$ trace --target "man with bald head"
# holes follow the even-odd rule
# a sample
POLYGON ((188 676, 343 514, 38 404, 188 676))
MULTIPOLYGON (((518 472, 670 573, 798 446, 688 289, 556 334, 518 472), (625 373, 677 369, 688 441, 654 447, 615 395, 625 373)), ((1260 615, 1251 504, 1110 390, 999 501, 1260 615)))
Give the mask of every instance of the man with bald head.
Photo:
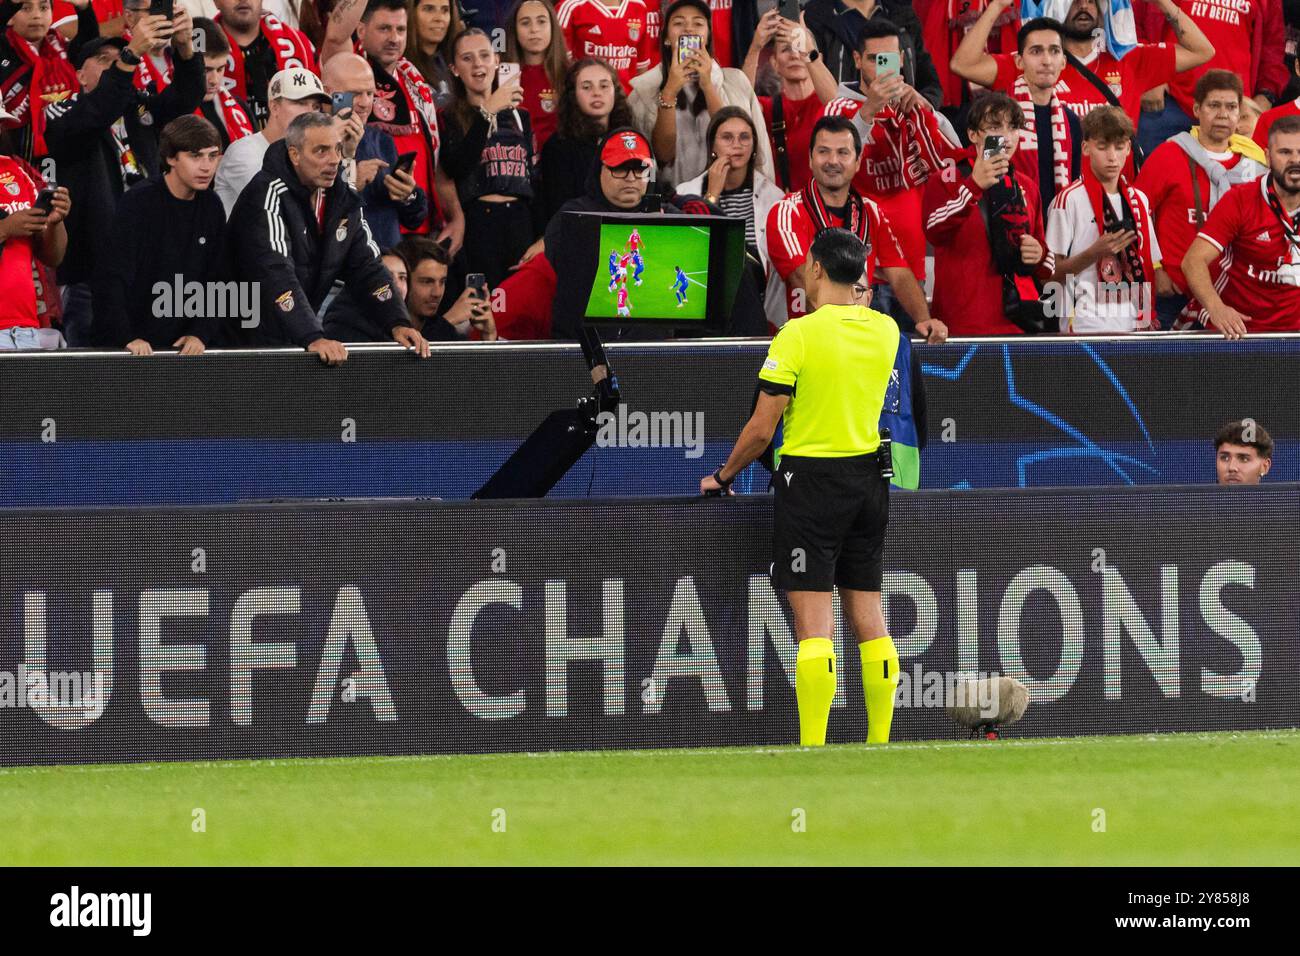
POLYGON ((401 228, 416 231, 428 216, 428 196, 417 185, 410 168, 399 168, 396 144, 388 132, 369 122, 375 96, 375 78, 367 59, 353 53, 340 52, 326 62, 322 71, 324 86, 328 93, 352 94, 352 105, 340 110, 336 117, 343 131, 344 176, 358 192, 375 240, 382 249, 396 245, 401 237, 401 228))

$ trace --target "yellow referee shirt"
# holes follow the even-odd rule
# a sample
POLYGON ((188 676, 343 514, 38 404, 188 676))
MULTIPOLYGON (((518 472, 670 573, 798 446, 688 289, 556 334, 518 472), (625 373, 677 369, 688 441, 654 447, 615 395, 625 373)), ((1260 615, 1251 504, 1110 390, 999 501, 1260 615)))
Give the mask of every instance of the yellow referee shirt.
POLYGON ((870 454, 880 446, 879 423, 900 342, 900 332, 893 318, 863 306, 825 305, 808 315, 786 322, 773 340, 759 375, 764 391, 793 396, 784 413, 781 456, 840 458, 870 454))

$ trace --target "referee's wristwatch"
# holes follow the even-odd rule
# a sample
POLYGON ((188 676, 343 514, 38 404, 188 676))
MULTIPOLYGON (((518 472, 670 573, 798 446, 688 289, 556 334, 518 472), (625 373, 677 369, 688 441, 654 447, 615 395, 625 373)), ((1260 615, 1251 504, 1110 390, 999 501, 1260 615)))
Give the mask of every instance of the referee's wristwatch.
POLYGON ((724 464, 719 466, 711 476, 720 487, 715 491, 708 492, 707 494, 721 496, 727 493, 735 479, 734 474, 732 479, 724 480, 721 476, 722 468, 726 466, 724 464))

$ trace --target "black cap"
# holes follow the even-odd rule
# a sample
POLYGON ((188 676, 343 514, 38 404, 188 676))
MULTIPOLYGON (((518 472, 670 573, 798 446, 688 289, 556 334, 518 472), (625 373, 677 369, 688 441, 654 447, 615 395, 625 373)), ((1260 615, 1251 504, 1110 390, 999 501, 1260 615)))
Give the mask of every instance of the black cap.
POLYGON ((127 47, 128 42, 120 37, 107 37, 101 36, 89 41, 77 50, 72 61, 75 68, 80 69, 86 61, 100 54, 106 48, 110 47, 120 52, 127 47))

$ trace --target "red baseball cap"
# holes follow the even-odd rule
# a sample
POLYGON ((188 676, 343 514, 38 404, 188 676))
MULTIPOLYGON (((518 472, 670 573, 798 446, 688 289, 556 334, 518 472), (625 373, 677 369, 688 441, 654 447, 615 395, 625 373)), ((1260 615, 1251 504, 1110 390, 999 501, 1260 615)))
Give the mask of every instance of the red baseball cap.
POLYGON ((637 130, 625 129, 611 134, 607 139, 600 154, 601 163, 608 168, 616 168, 632 163, 650 164, 654 161, 650 144, 637 130))

